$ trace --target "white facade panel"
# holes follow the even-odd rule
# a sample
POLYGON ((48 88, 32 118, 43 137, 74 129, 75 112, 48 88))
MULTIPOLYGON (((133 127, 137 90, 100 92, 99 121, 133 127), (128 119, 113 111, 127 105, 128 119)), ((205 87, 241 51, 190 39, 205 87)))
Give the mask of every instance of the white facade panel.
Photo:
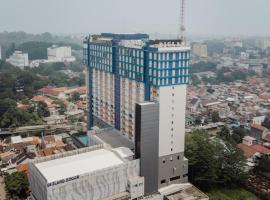
POLYGON ((184 152, 185 128, 185 117, 186 95, 186 91, 187 85, 180 85, 176 86, 160 87, 159 90, 159 101, 160 105, 159 116, 160 114, 159 123, 159 157, 174 154, 181 152, 184 152))

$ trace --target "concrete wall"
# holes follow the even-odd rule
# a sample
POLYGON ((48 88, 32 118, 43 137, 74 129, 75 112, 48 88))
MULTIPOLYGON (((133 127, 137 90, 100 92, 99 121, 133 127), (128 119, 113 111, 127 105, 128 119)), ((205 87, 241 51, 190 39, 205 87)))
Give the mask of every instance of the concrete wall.
POLYGON ((43 176, 34 165, 31 161, 29 164, 29 179, 30 187, 32 192, 32 196, 37 200, 47 200, 47 182, 45 178, 43 176))
POLYGON ((171 184, 179 183, 183 183, 187 182, 188 165, 188 161, 185 159, 184 161, 184 153, 178 153, 172 155, 164 156, 159 158, 159 184, 159 188, 170 185, 171 184))
POLYGON ((158 145, 159 137, 158 132, 159 112, 159 104, 155 103, 148 103, 144 104, 136 104, 136 125, 135 127, 136 131, 135 140, 135 145, 136 157, 140 159, 140 174, 145 177, 145 193, 148 194, 157 191, 158 187, 158 145))

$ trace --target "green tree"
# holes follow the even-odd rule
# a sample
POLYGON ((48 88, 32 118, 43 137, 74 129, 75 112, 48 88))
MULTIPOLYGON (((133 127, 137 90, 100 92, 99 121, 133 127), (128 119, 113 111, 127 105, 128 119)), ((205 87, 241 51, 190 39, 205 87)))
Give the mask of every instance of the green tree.
POLYGON ((58 111, 60 115, 64 115, 66 111, 66 107, 64 103, 62 102, 64 101, 58 100, 57 100, 52 103, 60 105, 59 106, 59 107, 58 111))
POLYGON ((224 140, 228 141, 232 141, 232 137, 231 136, 230 131, 227 126, 223 126, 219 132, 218 131, 218 136, 224 140))
POLYGON ((212 122, 214 122, 215 123, 220 121, 220 119, 219 112, 216 111, 212 112, 211 118, 212 116, 212 122))
POLYGON ((232 143, 228 141, 224 141, 223 148, 219 153, 219 166, 218 175, 220 183, 221 184, 225 186, 229 186, 230 187, 239 185, 243 183, 246 179, 247 178, 247 174, 245 170, 246 164, 246 158, 243 153, 242 150, 240 150, 236 144, 237 143, 232 143))
POLYGON ((247 135, 247 130, 243 128, 239 127, 235 128, 233 130, 232 138, 237 144, 242 142, 243 137, 247 135))
POLYGON ((190 67, 190 72, 192 73, 196 73, 210 71, 216 71, 216 64, 211 62, 201 62, 193 64, 190 67))
POLYGON ((186 137, 186 148, 185 155, 189 160, 189 180, 200 187, 206 190, 217 184, 218 180, 217 171, 218 160, 215 156, 217 149, 222 147, 217 143, 210 143, 208 135, 206 131, 196 130, 191 134, 186 137))
POLYGON ((196 124, 194 125, 201 125, 202 123, 202 121, 200 117, 198 117, 196 118, 194 123, 196 124))
POLYGON ((40 117, 49 117, 50 115, 50 114, 47 104, 43 102, 38 102, 37 107, 37 112, 40 117))
POLYGON ((210 138, 209 134, 205 131, 197 130, 190 134, 186 138, 186 148, 185 155, 189 161, 189 180, 196 185, 205 190, 208 190, 215 187, 228 186, 232 186, 236 185, 240 183, 246 179, 245 167, 246 159, 243 154, 243 152, 239 150, 235 144, 227 141, 224 141, 218 138, 210 138))
POLYGON ((255 172, 268 178, 270 178, 270 156, 268 155, 263 155, 258 161, 258 163, 254 169, 255 172))
POLYGON ((0 117, 6 112, 10 109, 13 108, 17 107, 16 106, 16 101, 13 101, 15 100, 8 98, 4 98, 6 99, 0 99, 0 117))
POLYGON ((80 94, 78 92, 74 92, 72 95, 71 101, 72 100, 74 102, 76 102, 80 100, 80 94))
POLYGON ((29 41, 31 42, 26 42, 21 44, 17 49, 28 53, 29 57, 30 60, 43 59, 47 59, 47 48, 51 46, 52 46, 53 43, 43 42, 29 41))
POLYGON ((200 84, 201 82, 197 76, 193 74, 191 74, 192 85, 196 85, 195 86, 200 84))
POLYGON ((6 187, 7 192, 15 199, 25 199, 28 195, 29 184, 28 181, 26 174, 20 172, 16 172, 9 175, 5 176, 4 180, 6 187))
POLYGON ((0 126, 1 128, 16 127, 29 125, 33 125, 42 124, 41 120, 37 114, 35 113, 28 113, 28 112, 15 107, 13 107, 9 109, 0 117, 0 126))
POLYGON ((207 91, 208 93, 212 94, 216 91, 214 89, 210 88, 208 88, 207 91))

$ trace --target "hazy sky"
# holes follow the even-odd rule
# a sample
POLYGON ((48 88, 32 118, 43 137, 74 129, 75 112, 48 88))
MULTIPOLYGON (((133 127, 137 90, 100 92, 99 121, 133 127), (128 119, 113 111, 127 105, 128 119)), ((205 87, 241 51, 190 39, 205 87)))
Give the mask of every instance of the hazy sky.
MULTIPOLYGON (((86 33, 113 32, 138 32, 175 34, 178 30, 179 18, 179 0, 0 0, 0 31, 22 31, 38 33, 42 32, 63 33, 86 33)), ((270 0, 187 0, 187 6, 186 24, 188 34, 203 35, 259 35, 270 36, 270 0)))

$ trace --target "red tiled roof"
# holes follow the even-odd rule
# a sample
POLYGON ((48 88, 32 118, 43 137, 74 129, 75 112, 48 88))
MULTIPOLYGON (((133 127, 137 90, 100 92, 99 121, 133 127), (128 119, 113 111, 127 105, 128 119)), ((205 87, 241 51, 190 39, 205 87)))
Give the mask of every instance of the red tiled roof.
POLYGON ((47 97, 43 96, 35 96, 31 99, 34 101, 39 102, 43 102, 47 104, 48 106, 52 105, 53 101, 53 100, 47 97))
POLYGON ((244 144, 242 144, 242 143, 237 146, 243 151, 245 156, 250 157, 252 157, 256 152, 256 150, 251 148, 249 148, 251 147, 244 144))
POLYGON ((256 145, 252 145, 251 147, 256 150, 256 151, 261 153, 264 154, 270 154, 270 149, 267 148, 261 145, 257 144, 256 145))
POLYGON ((256 153, 259 152, 257 153, 266 154, 270 154, 270 149, 267 148, 263 146, 258 144, 249 146, 244 144, 239 144, 238 146, 244 153, 247 157, 251 157, 252 156, 256 153))
POLYGON ((58 88, 50 86, 47 86, 38 90, 39 92, 44 94, 53 96, 57 96, 62 92, 66 91, 68 88, 66 87, 60 87, 58 88))
POLYGON ((16 168, 18 172, 22 172, 28 174, 28 170, 29 168, 28 164, 19 164, 21 165, 17 165, 16 168))
POLYGON ((43 137, 44 140, 46 144, 51 143, 55 143, 56 141, 54 136, 49 136, 51 135, 43 137))
POLYGON ((55 153, 56 148, 54 147, 50 147, 52 148, 46 148, 40 151, 39 150, 39 155, 41 155, 43 157, 49 156, 55 154, 54 151, 55 153))

